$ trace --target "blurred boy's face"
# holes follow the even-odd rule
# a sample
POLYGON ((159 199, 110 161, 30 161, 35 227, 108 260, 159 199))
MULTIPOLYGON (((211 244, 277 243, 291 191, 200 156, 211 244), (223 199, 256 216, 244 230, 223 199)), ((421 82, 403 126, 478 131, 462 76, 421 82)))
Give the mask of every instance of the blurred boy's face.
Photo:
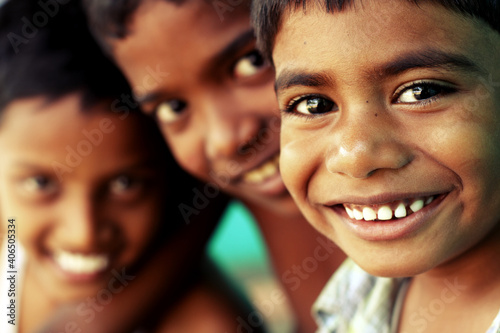
POLYGON ((145 136, 144 119, 139 119, 138 115, 130 115, 124 120, 106 111, 110 104, 99 104, 86 111, 81 111, 79 95, 71 95, 46 106, 42 97, 15 101, 8 106, 0 125, 0 150, 2 154, 0 166, 0 192, 3 226, 9 217, 15 217, 17 225, 17 240, 25 247, 28 257, 28 274, 35 278, 43 293, 57 301, 65 301, 86 296, 96 297, 98 291, 108 288, 115 292, 124 285, 116 277, 131 274, 130 267, 144 250, 153 233, 160 217, 160 184, 157 167, 150 152, 143 148, 153 145, 145 136))
POLYGON ((185 169, 202 180, 219 184, 223 190, 247 201, 283 212, 298 212, 283 183, 278 169, 279 149, 279 116, 274 89, 274 72, 255 49, 255 41, 249 23, 248 5, 244 2, 228 10, 223 10, 210 2, 194 0, 179 5, 166 1, 144 1, 135 14, 129 28, 130 34, 125 40, 111 40, 114 56, 131 83, 144 111, 155 116, 176 158, 185 169))
POLYGON ((417 7, 404 1, 364 1, 362 5, 330 15, 308 3, 307 15, 300 9, 286 15, 276 40, 273 56, 276 66, 278 98, 281 109, 286 109, 282 118, 282 145, 281 164, 284 181, 303 212, 316 228, 331 238, 366 270, 376 275, 405 276, 419 274, 448 261, 477 244, 489 233, 498 240, 499 235, 500 197, 500 66, 500 36, 484 25, 462 17, 441 7, 425 3, 417 7))

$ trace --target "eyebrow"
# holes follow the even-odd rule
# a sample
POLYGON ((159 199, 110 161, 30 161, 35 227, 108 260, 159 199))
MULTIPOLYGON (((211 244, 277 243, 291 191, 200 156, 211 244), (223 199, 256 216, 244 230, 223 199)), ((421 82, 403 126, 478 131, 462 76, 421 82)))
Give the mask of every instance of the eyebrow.
POLYGON ((394 76, 415 68, 439 68, 464 71, 464 72, 479 73, 484 74, 486 71, 464 55, 449 53, 434 49, 430 49, 417 53, 413 52, 399 57, 387 64, 383 65, 375 71, 380 73, 384 76, 394 76))
POLYGON ((333 81, 330 76, 323 72, 314 73, 300 72, 296 72, 285 70, 280 74, 275 83, 275 91, 277 91, 289 88, 293 86, 317 87, 330 85, 333 81))
MULTIPOLYGON (((223 48, 214 55, 211 58, 208 62, 210 65, 206 68, 217 68, 229 59, 233 58, 238 51, 244 47, 251 41, 255 39, 254 29, 248 29, 239 35, 223 48)), ((135 98, 137 102, 141 104, 146 103, 152 102, 160 99, 163 93, 154 91, 156 92, 147 93, 142 96, 136 96, 135 98)))
POLYGON ((53 171, 52 166, 50 166, 28 162, 22 161, 15 161, 17 162, 13 163, 16 168, 16 171, 20 171, 24 172, 26 171, 30 172, 34 171, 43 172, 47 171, 48 172, 52 172, 53 171))
POLYGON ((255 40, 255 36, 254 29, 250 28, 239 35, 235 38, 228 44, 222 49, 213 56, 208 62, 212 64, 206 68, 217 68, 221 64, 225 62, 229 59, 232 59, 238 51, 246 46, 251 41, 255 40))
MULTIPOLYGON (((414 52, 402 55, 391 61, 368 71, 365 76, 377 78, 395 76, 416 68, 432 68, 455 69, 469 73, 473 73, 484 74, 486 71, 468 58, 462 55, 444 52, 438 50, 431 49, 418 53, 414 52)), ((275 87, 276 92, 295 86, 313 87, 326 86, 333 84, 332 78, 325 72, 312 73, 302 70, 295 71, 286 69, 276 78, 275 87)))

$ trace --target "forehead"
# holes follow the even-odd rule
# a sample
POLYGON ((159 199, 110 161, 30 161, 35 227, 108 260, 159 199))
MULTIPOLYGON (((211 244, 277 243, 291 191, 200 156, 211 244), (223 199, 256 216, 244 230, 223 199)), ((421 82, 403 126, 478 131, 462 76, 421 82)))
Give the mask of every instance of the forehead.
POLYGON ((407 1, 392 0, 383 2, 369 1, 358 2, 340 12, 328 13, 323 9, 308 3, 305 12, 302 8, 285 13, 282 20, 282 25, 276 37, 273 58, 277 68, 277 76, 284 68, 301 66, 309 69, 330 67, 338 69, 348 68, 351 62, 362 64, 365 68, 376 65, 378 61, 385 61, 389 57, 405 52, 415 52, 432 49, 461 54, 466 53, 477 59, 485 60, 490 52, 484 52, 485 44, 489 43, 491 31, 486 25, 465 17, 442 6, 425 2, 417 6, 407 1), (342 56, 332 57, 333 52, 342 56), (313 56, 316 61, 310 61, 313 56))
POLYGON ((125 38, 111 41, 113 55, 126 74, 131 80, 136 85, 141 83, 139 78, 144 78, 149 74, 148 69, 159 67, 169 71, 176 70, 188 73, 196 71, 197 66, 202 66, 206 60, 233 40, 243 30, 249 29, 249 4, 245 1, 233 1, 234 5, 219 1, 213 1, 189 0, 179 5, 169 1, 156 0, 152 1, 145 1, 134 14, 128 27, 130 32, 125 38))
POLYGON ((11 156, 12 160, 50 167, 51 163, 56 161, 64 164, 69 151, 74 151, 82 157, 81 164, 82 168, 95 170, 96 161, 102 170, 111 169, 129 162, 134 162, 149 155, 148 150, 143 148, 151 145, 145 142, 144 123, 139 119, 133 119, 138 115, 131 115, 123 120, 109 111, 111 103, 104 102, 96 105, 87 110, 81 110, 80 95, 75 94, 49 104, 42 98, 35 98, 15 101, 7 107, 0 128, 0 148, 5 156, 11 156))

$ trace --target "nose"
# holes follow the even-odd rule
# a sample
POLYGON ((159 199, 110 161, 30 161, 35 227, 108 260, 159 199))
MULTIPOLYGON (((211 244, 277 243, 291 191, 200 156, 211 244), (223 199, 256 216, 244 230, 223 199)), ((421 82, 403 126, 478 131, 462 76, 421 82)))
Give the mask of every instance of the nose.
POLYGON ((353 178, 361 179, 368 178, 379 170, 393 170, 401 168, 409 163, 413 159, 410 151, 398 137, 397 130, 397 124, 390 120, 390 116, 376 110, 370 110, 366 108, 344 112, 344 116, 337 124, 334 133, 333 144, 326 158, 326 167, 329 172, 341 174, 353 178))
POLYGON ((264 122, 262 118, 253 113, 247 102, 243 102, 235 99, 229 99, 227 95, 218 97, 214 96, 207 99, 203 105, 206 123, 205 126, 205 151, 208 158, 213 161, 230 158, 235 158, 239 152, 243 148, 248 145, 251 140, 256 137, 264 122))
POLYGON ((61 206, 61 213, 59 217, 60 222, 63 226, 62 233, 66 247, 75 251, 93 251, 103 239, 105 233, 105 225, 99 215, 99 209, 97 200, 86 194, 82 194, 78 195, 74 194, 61 206))

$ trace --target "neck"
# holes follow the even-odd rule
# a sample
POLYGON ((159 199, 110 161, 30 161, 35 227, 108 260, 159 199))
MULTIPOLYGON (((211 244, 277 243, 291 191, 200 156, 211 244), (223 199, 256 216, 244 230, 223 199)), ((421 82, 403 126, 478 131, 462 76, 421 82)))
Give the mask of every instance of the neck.
POLYGON ((426 332, 441 332, 445 331, 462 332, 485 331, 491 324, 494 318, 498 315, 500 294, 500 266, 497 261, 500 256, 500 234, 498 228, 479 244, 459 256, 460 257, 413 278, 404 303, 403 314, 400 328, 403 332, 417 322, 426 327, 426 332), (462 315, 467 312, 467 316, 462 315))
POLYGON ((441 286, 444 280, 460 279, 464 295, 474 295, 474 297, 489 294, 494 290, 500 290, 500 266, 497 261, 500 256, 500 223, 489 235, 478 244, 460 255, 456 258, 416 277, 415 284, 421 284, 427 286, 441 286))
POLYGON ((312 332, 316 330, 316 325, 310 314, 311 307, 326 283, 339 265, 344 261, 345 255, 339 248, 313 228, 300 213, 296 206, 290 207, 284 213, 264 207, 245 203, 254 216, 265 240, 276 277, 281 284, 293 309, 298 331, 303 332, 312 332))

